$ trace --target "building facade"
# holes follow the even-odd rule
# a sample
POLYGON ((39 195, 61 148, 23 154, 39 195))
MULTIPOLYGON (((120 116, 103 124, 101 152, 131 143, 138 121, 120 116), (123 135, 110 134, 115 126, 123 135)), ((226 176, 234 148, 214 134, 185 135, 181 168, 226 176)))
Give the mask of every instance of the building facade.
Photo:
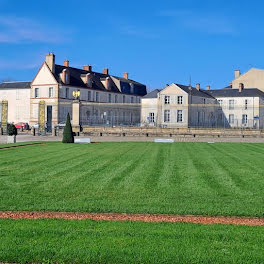
POLYGON ((200 85, 196 84, 196 88, 173 83, 161 90, 155 90, 142 98, 141 122, 143 126, 151 126, 175 128, 186 128, 190 127, 205 128, 245 128, 264 129, 264 112, 263 108, 264 96, 264 92, 256 88, 245 88, 243 83, 239 83, 239 88, 237 89, 230 86, 223 89, 211 90, 209 85, 206 90, 200 89, 200 85))
POLYGON ((211 127, 214 125, 215 99, 204 91, 200 89, 200 85, 196 84, 196 88, 174 83, 161 90, 156 90, 142 98, 141 121, 143 125, 148 125, 152 126, 176 128, 196 127, 203 126, 211 127))
POLYGON ((68 112, 72 116, 72 104, 75 99, 79 100, 80 104, 80 125, 140 125, 140 104, 142 96, 146 95, 146 86, 128 78, 128 73, 124 73, 122 77, 110 75, 107 68, 103 69, 102 73, 94 72, 91 65, 86 65, 81 69, 70 67, 68 60, 65 60, 63 65, 59 65, 55 63, 55 54, 49 53, 32 82, 19 89, 16 83, 8 86, 5 84, 0 85, 0 101, 7 100, 9 108, 8 115, 8 122, 28 122, 31 126, 39 123, 41 118, 43 118, 49 132, 56 124, 65 123, 68 112), (80 96, 76 98, 72 95, 74 91, 79 91, 80 96), (21 102, 15 100, 20 93, 21 102), (23 107, 23 115, 21 111, 21 104, 23 107))
POLYGON ((0 123, 2 119, 2 101, 7 101, 8 103, 8 122, 12 123, 16 123, 21 122, 29 123, 30 115, 30 93, 31 85, 30 87, 31 82, 2 82, 4 83, 0 83, 0 123))

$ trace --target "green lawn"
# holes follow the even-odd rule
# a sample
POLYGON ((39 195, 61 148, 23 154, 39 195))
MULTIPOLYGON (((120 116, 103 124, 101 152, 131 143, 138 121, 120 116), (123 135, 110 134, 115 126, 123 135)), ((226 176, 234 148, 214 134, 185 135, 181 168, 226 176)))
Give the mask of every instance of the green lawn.
POLYGON ((48 143, 44 145, 40 145, 0 150, 0 210, 41 210, 64 211, 115 212, 137 212, 183 214, 264 216, 264 144, 226 143, 182 143, 166 144, 121 142, 123 143, 77 144, 48 143))
POLYGON ((129 222, 96 222, 89 220, 82 221, 64 220, 1 220, 0 221, 0 261, 25 263, 40 262, 49 263, 53 261, 71 263, 252 263, 264 263, 263 249, 264 245, 264 227, 253 227, 225 225, 204 225, 177 223, 151 223, 129 222))

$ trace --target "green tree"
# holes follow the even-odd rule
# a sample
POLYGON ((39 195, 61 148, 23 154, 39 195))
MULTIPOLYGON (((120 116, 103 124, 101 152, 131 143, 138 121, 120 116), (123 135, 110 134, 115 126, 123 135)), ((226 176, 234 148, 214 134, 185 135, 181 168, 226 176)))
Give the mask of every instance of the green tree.
POLYGON ((17 129, 14 124, 8 124, 7 131, 8 135, 11 136, 16 136, 17 134, 17 129))
POLYGON ((62 143, 74 143, 74 140, 72 128, 70 120, 70 116, 68 112, 67 118, 66 125, 64 128, 63 137, 62 143))

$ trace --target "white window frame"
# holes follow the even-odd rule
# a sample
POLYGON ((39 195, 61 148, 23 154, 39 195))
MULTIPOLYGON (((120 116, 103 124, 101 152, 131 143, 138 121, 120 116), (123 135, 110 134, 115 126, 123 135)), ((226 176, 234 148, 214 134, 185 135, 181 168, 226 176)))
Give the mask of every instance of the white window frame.
POLYGON ((230 99, 229 102, 229 108, 227 109, 231 110, 234 110, 234 106, 235 102, 234 99, 230 99))
POLYGON ((182 123, 183 121, 183 110, 177 110, 177 121, 178 123, 182 123))
POLYGON ((110 94, 108 94, 108 102, 111 103, 112 101, 112 95, 110 94))
POLYGON ((177 96, 177 104, 182 105, 183 103, 183 96, 177 96))
POLYGON ((88 101, 91 101, 92 95, 91 91, 88 91, 87 98, 88 101))
POLYGON ((234 114, 229 114, 229 124, 234 124, 234 114))
POLYGON ((224 106, 223 105, 223 100, 219 99, 220 100, 217 100, 219 104, 220 107, 224 106))
POLYGON ((54 88, 53 87, 49 87, 49 98, 55 97, 54 96, 54 88))
POLYGON ((39 88, 35 88, 34 91, 34 96, 35 98, 39 98, 40 96, 40 91, 39 93, 40 89, 39 88))
POLYGON ((149 121, 150 123, 154 123, 155 121, 155 113, 151 112, 150 114, 149 112, 149 121))
POLYGON ((244 109, 247 110, 248 108, 248 99, 245 99, 245 105, 244 109))
POLYGON ((170 110, 164 110, 164 122, 169 123, 170 121, 170 110))
POLYGON ((164 100, 164 104, 167 104, 165 105, 170 104, 170 96, 165 95, 164 100))
POLYGON ((248 118, 247 114, 243 114, 242 117, 242 125, 246 125, 248 122, 248 118))

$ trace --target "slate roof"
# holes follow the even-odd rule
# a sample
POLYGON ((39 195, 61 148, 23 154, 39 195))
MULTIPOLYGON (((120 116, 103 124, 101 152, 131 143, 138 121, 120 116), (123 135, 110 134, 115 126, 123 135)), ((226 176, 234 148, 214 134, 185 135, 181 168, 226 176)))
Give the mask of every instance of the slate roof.
POLYGON ((12 89, 10 88, 17 89, 23 89, 28 88, 29 90, 31 83, 32 82, 2 82, 4 83, 0 83, 0 89, 12 89))
MULTIPOLYGON (((102 90, 106 91, 106 89, 101 81, 103 81, 108 77, 112 77, 120 81, 120 85, 121 91, 122 93, 127 94, 131 94, 131 87, 133 84, 134 93, 132 94, 143 96, 147 93, 146 90, 146 86, 133 80, 123 78, 101 73, 91 71, 87 71, 85 70, 72 67, 68 67, 61 65, 57 65, 56 63, 55 67, 55 71, 54 76, 59 84, 64 84, 61 80, 60 75, 64 69, 68 69, 70 73, 70 81, 69 85, 79 87, 87 87, 87 85, 82 81, 81 77, 86 75, 88 73, 92 74, 92 87, 90 88, 97 90, 102 90)), ((113 80, 111 87, 111 91, 114 92, 120 93, 120 91, 114 81, 113 80)))
POLYGON ((151 98, 157 98, 157 94, 162 90, 156 89, 152 91, 143 97, 144 99, 151 98))
POLYGON ((206 93, 214 97, 264 97, 264 92, 263 92, 256 88, 246 88, 239 92, 239 89, 224 89, 212 90, 206 91, 206 93))
POLYGON ((211 98, 212 100, 212 96, 210 94, 206 93, 206 90, 200 89, 199 92, 196 88, 192 87, 191 86, 191 90, 189 86, 178 84, 175 83, 175 85, 176 85, 186 92, 187 93, 193 96, 198 96, 207 98, 211 98))

